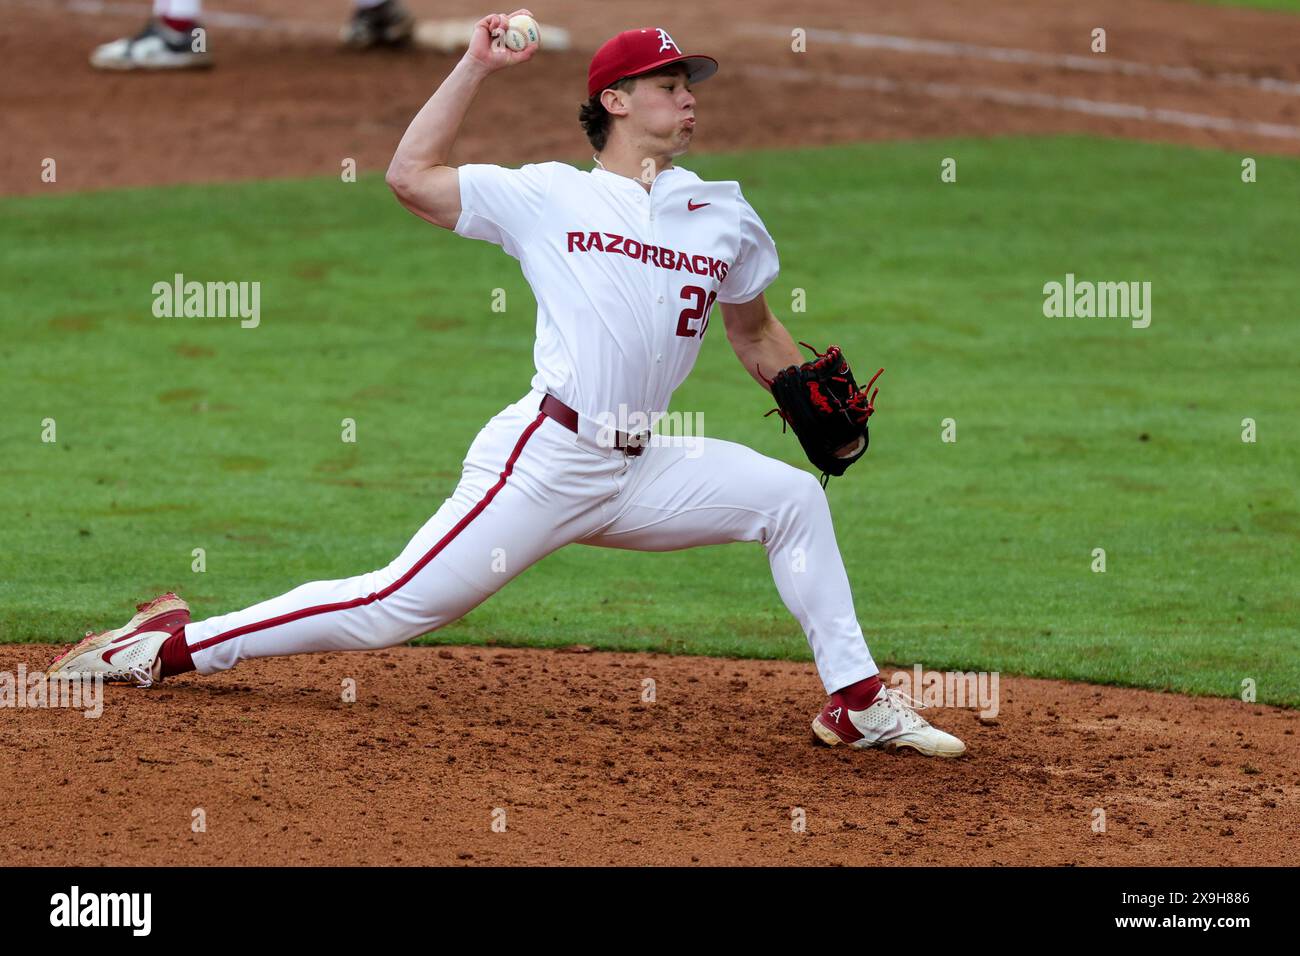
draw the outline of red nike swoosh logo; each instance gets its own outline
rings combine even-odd
[[[121,644],[111,648],[103,653],[101,656],[103,661],[107,664],[111,663],[111,659],[114,655],[132,645],[128,644]]]
[[[696,204],[692,201],[688,199],[688,210],[693,211],[706,206],[711,205],[711,203],[707,202]]]

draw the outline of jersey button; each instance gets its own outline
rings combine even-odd
[[[658,297],[658,303],[662,304],[664,302],[664,298],[662,295]]]

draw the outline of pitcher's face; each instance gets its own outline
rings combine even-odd
[[[677,156],[686,152],[690,146],[695,126],[695,99],[688,81],[687,69],[679,64],[663,72],[639,77],[628,98],[628,118],[633,126],[633,139],[647,149],[662,155]]]

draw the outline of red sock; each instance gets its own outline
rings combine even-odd
[[[160,19],[167,27],[180,33],[187,34],[191,34],[192,30],[198,25],[196,21],[184,19],[176,19],[164,16]]]
[[[159,653],[161,660],[161,676],[166,677],[184,673],[195,669],[185,638],[185,629],[182,627],[167,639],[161,647]]]
[[[846,706],[853,710],[858,711],[866,709],[880,692],[882,685],[878,674],[862,680],[836,691],[832,696],[840,698]]]

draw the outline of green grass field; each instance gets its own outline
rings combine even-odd
[[[1300,12],[1300,0],[1194,0],[1194,2],[1210,5],[1232,6],[1292,12]]]
[[[841,344],[860,369],[886,365],[869,457],[828,490],[872,652],[883,662],[1021,673],[1230,696],[1252,677],[1261,701],[1300,705],[1298,424],[1295,236],[1300,233],[1300,161],[1261,157],[1257,184],[1242,184],[1237,154],[1067,137],[929,142],[706,157],[683,163],[707,178],[738,178],[777,240],[784,268],[768,296],[798,339]],[[3,549],[0,553],[0,638],[67,641],[91,627],[117,626],[135,601],[174,586],[206,617],[279,593],[305,580],[348,576],[386,564],[454,486],[467,445],[488,417],[528,389],[534,305],[515,262],[490,245],[462,240],[408,216],[376,179],[281,181],[1,200]],[[566,548],[433,640],[809,659],[804,638],[779,601],[758,544],[659,555]],[[704,411],[707,431],[807,467],[796,441],[763,415],[772,405],[743,373],[718,325],[674,407]],[[261,281],[261,326],[242,330],[234,319],[155,319],[151,286],[179,271],[189,279]],[[1042,286],[1070,271],[1082,279],[1151,281],[1152,325],[1136,330],[1124,319],[1045,319]],[[940,183],[939,162],[958,159],[958,183]],[[342,418],[357,420],[357,444],[340,441]],[[807,312],[791,314],[792,289],[806,289]],[[957,442],[940,441],[942,419],[957,420]],[[1257,420],[1258,442],[1240,440],[1244,417]],[[207,572],[191,572],[192,548],[206,549]],[[1107,572],[1091,572],[1092,549],[1106,549]],[[495,287],[507,290],[507,313],[490,310]],[[57,442],[42,442],[42,420],[55,419]]]

